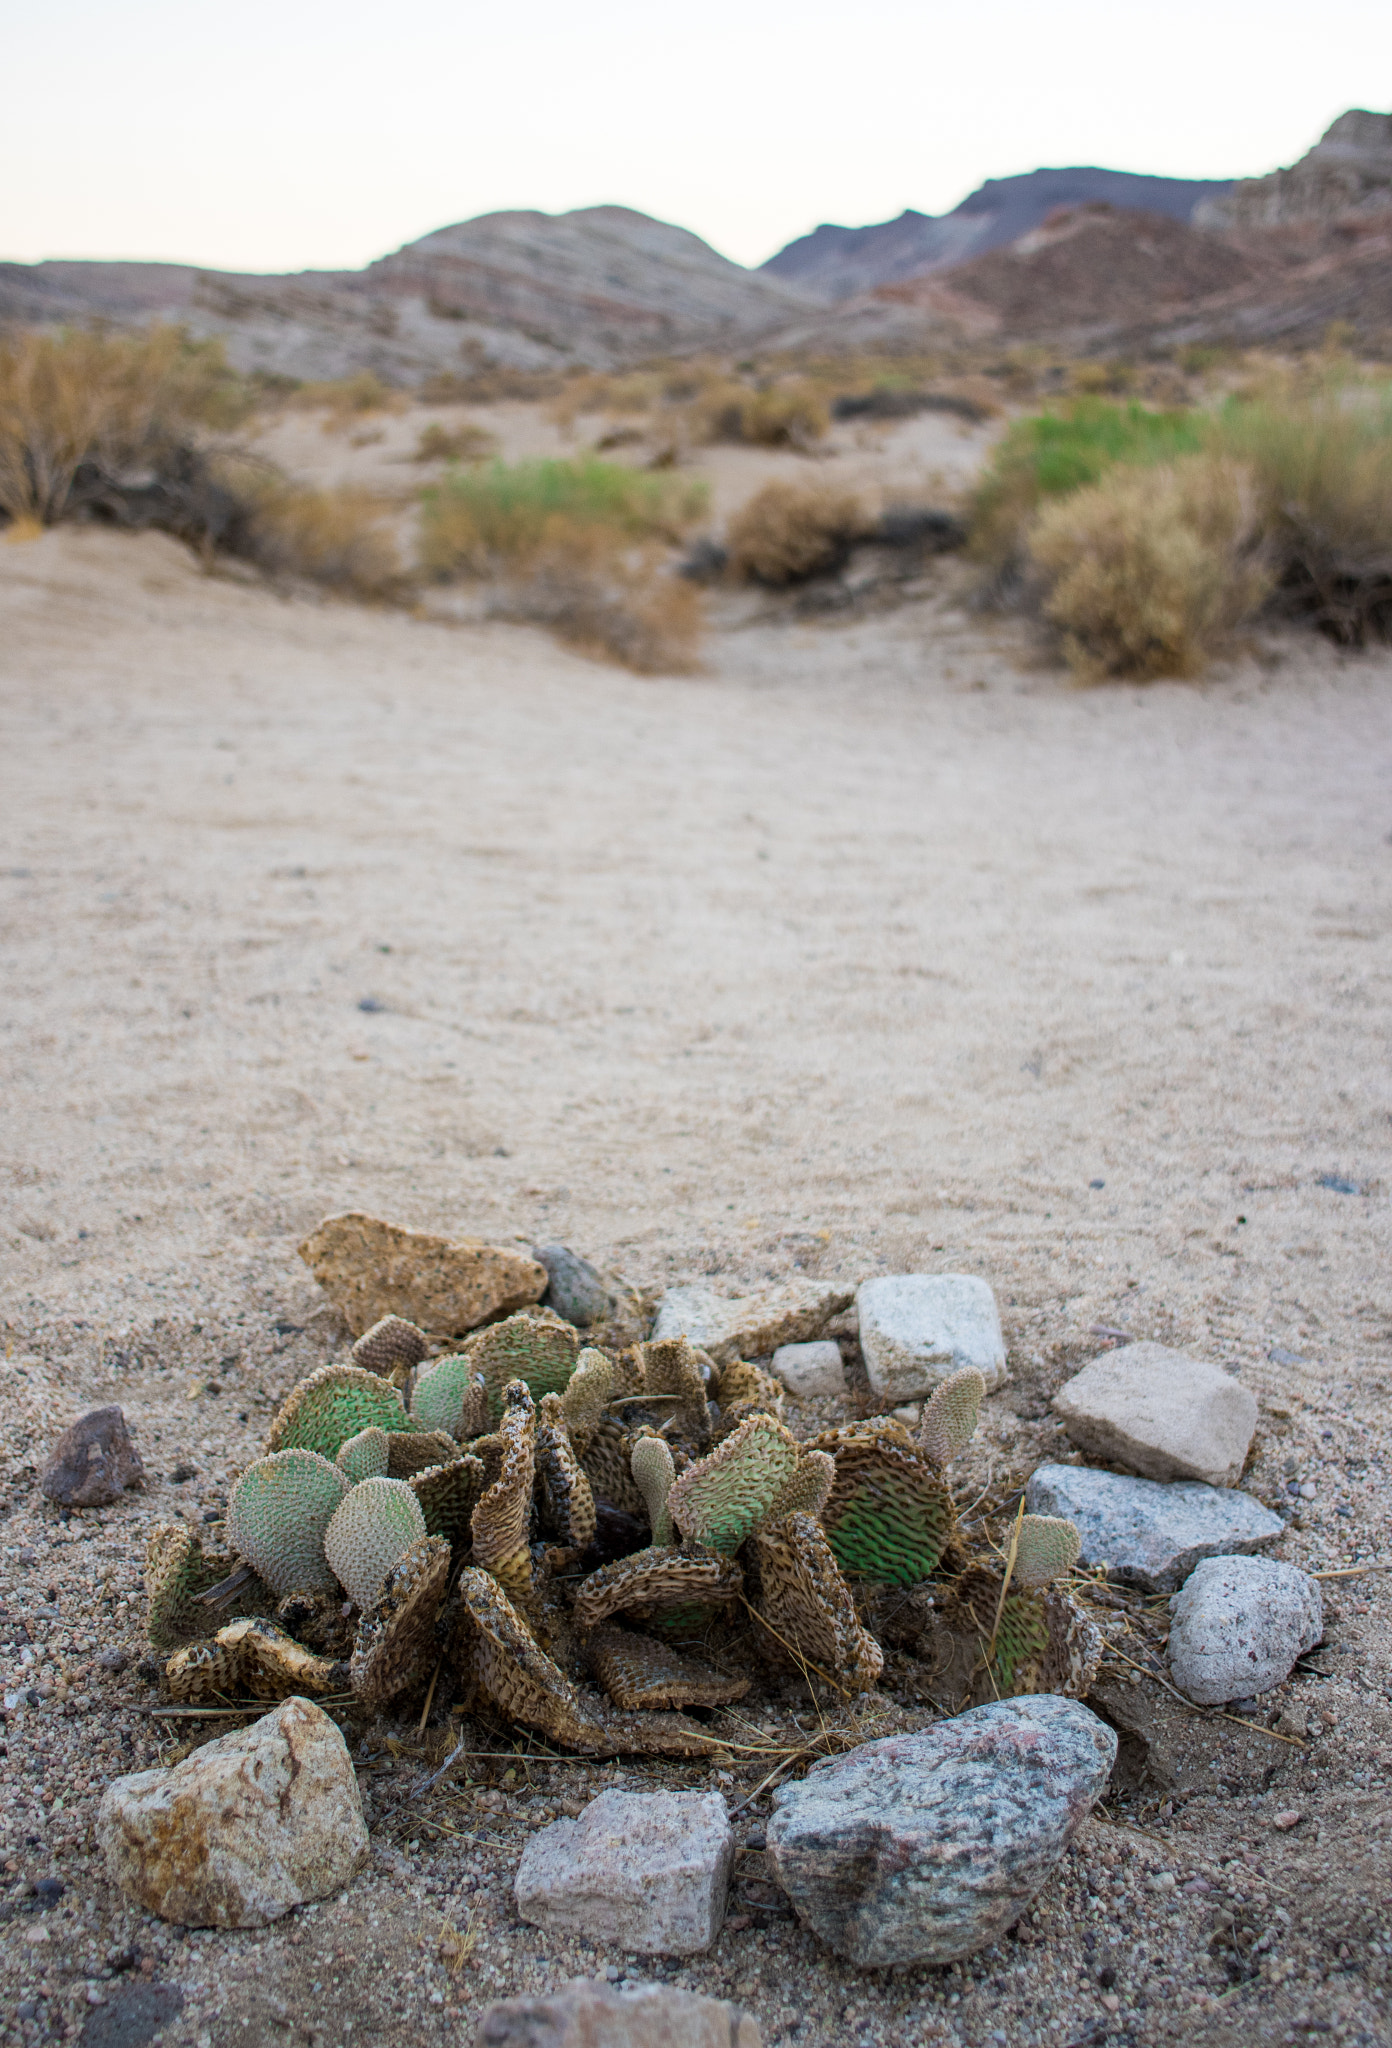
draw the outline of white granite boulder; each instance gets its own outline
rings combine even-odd
[[[107,1786],[100,1803],[96,1833],[112,1880],[141,1906],[167,1920],[192,1925],[247,1927],[266,1925],[300,1904],[339,1891],[366,1862],[369,1844],[356,1777],[342,1734],[331,1719],[311,1701],[293,1696],[251,1726],[207,1743],[177,1765],[123,1776]]]
[[[630,1952],[673,1954],[700,1953],[710,1948],[723,1923],[735,1847],[723,1800],[715,1793],[664,1792],[632,1794],[610,1789],[592,1800],[578,1819],[560,1819],[530,1839],[523,1852],[513,1889],[520,1918],[552,1931],[613,1943]]]
[[[473,2048],[761,2048],[761,2033],[752,2015],[731,2002],[648,1982],[619,1988],[602,1981],[578,1979],[540,1997],[520,1997],[492,2002],[480,2015]]]
[[[656,1341],[686,1335],[693,1345],[707,1352],[716,1365],[766,1356],[781,1347],[815,1338],[853,1299],[853,1290],[847,1286],[801,1279],[740,1298],[722,1297],[701,1284],[667,1288],[659,1305],[651,1337]]]
[[[863,1283],[857,1292],[860,1341],[870,1385],[879,1399],[905,1403],[929,1392],[953,1373],[971,1366],[981,1372],[989,1392],[1006,1379],[1006,1356],[996,1299],[987,1282],[975,1276],[907,1274],[877,1277]]]
[[[1054,1870],[1069,1840],[1104,1789],[1118,1746],[1115,1732],[1077,1700],[1041,1695],[991,1703],[913,1734],[886,1737],[814,1766],[803,1781],[779,1788],[767,1832],[768,1861],[798,1914],[834,1951],[862,1968],[950,1963],[996,1941],[1019,1918]]]
[[[845,1395],[846,1381],[840,1347],[834,1340],[828,1339],[780,1346],[771,1357],[771,1370],[795,1399],[811,1399]]]
[[[1162,1483],[1093,1469],[1050,1463],[1036,1468],[1026,1487],[1026,1506],[1031,1513],[1068,1518],[1078,1528],[1082,1543],[1080,1562],[1087,1567],[1105,1566],[1111,1579],[1152,1592],[1171,1592],[1178,1588],[1202,1558],[1251,1553],[1285,1533],[1282,1520],[1245,1492],[1190,1482]]]
[[[1122,1465],[1156,1481],[1195,1480],[1217,1487],[1233,1486],[1241,1474],[1256,1427],[1259,1405],[1250,1391],[1217,1366],[1152,1342],[1136,1342],[1097,1357],[1062,1386],[1052,1403],[1070,1438],[1085,1455]]]
[[[1320,1641],[1324,1629],[1320,1583],[1293,1565],[1261,1557],[1234,1557],[1204,1559],[1169,1603],[1172,1617],[1168,1651],[1172,1674],[1179,1689],[1198,1704],[1211,1706],[1258,1695],[1283,1681],[1298,1658]]]

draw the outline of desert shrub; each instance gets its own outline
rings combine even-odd
[[[471,462],[484,460],[495,452],[497,444],[494,435],[468,421],[451,429],[439,422],[430,422],[421,430],[411,460],[420,463],[444,460]]]
[[[1187,410],[1151,410],[1133,401],[1123,406],[1096,398],[1081,398],[1061,409],[1017,421],[1003,436],[973,497],[971,509],[972,550],[979,558],[1001,571],[1024,553],[1026,531],[1041,503],[1096,483],[1113,465],[1170,462],[1204,446],[1205,424],[1200,416]]]
[[[744,579],[774,587],[785,586],[836,570],[845,561],[856,538],[866,529],[865,515],[856,497],[815,485],[775,482],[758,491],[730,521],[726,538],[731,571]]]
[[[1241,465],[1211,453],[1149,468],[1114,466],[1101,480],[1041,509],[1029,534],[1030,555],[1048,585],[1043,610],[1060,632],[1066,658],[1080,678],[1185,676],[1197,672],[1225,634],[1257,609],[1271,582],[1260,548],[1260,515],[1253,480]]]
[[[320,489],[295,484],[272,473],[259,475],[230,471],[230,485],[246,509],[236,552],[274,576],[302,578],[359,598],[380,599],[398,594],[404,583],[403,569],[392,525],[394,508],[368,489],[350,486]]]
[[[505,565],[496,580],[489,607],[495,616],[545,625],[566,643],[595,658],[613,660],[642,674],[688,673],[696,668],[704,615],[698,593],[668,570],[655,543],[626,543],[614,530],[556,515],[550,518],[532,546]]]
[[[590,458],[571,460],[531,460],[508,465],[501,462],[450,476],[423,494],[420,564],[429,575],[441,580],[458,575],[484,575],[532,554],[559,518],[574,528],[595,528],[624,543],[651,538],[673,542],[705,506],[705,486],[663,474],[644,472]]]
[[[142,334],[117,336],[89,332],[21,333],[0,343],[0,510],[11,520],[47,526],[71,515],[133,471],[147,471],[166,462],[200,430],[234,424],[249,407],[248,387],[228,369],[219,344],[191,342],[179,329],[159,325]]]
[[[389,387],[373,370],[366,370],[344,379],[301,383],[294,389],[289,402],[298,410],[320,411],[324,414],[323,429],[326,433],[345,432],[370,414],[402,410],[407,401],[405,395]]]
[[[825,435],[831,420],[827,399],[815,385],[803,379],[777,383],[759,389],[731,380],[712,382],[699,392],[691,404],[688,419],[691,438],[703,442],[731,442],[764,447],[805,449]]]
[[[1253,475],[1259,515],[1276,578],[1275,602],[1288,613],[1306,617],[1342,644],[1361,645],[1371,636],[1392,637],[1392,394],[1385,385],[1338,381],[1308,397],[1278,398],[1228,406],[1217,418],[1212,435],[1215,445],[1246,464]]]

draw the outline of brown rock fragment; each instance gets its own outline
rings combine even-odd
[[[494,1317],[537,1303],[549,1283],[545,1266],[517,1251],[471,1239],[456,1240],[400,1227],[357,1211],[326,1218],[299,1247],[299,1253],[358,1337],[388,1315],[403,1317],[434,1338],[455,1338]]]
[[[128,1432],[122,1408],[114,1405],[93,1410],[73,1423],[57,1441],[41,1481],[42,1494],[63,1506],[96,1507],[113,1503],[127,1486],[144,1485],[144,1467]]]

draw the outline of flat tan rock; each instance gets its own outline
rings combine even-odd
[[[473,1239],[451,1239],[394,1225],[358,1211],[327,1217],[298,1248],[301,1257],[344,1316],[356,1338],[389,1313],[406,1318],[437,1339],[457,1337],[498,1315],[509,1313],[539,1301],[549,1282],[546,1266],[521,1252]]]
[[[279,1919],[295,1906],[339,1891],[366,1862],[369,1844],[356,1777],[342,1734],[321,1708],[295,1695],[251,1726],[206,1744],[178,1765],[123,1776],[106,1787],[97,1817],[97,1837],[113,1882],[146,1910],[180,1924],[226,1927],[257,1927]]]
[[[722,1297],[700,1284],[667,1288],[660,1304],[653,1332],[654,1341],[686,1335],[692,1344],[706,1351],[716,1364],[725,1365],[737,1358],[762,1358],[787,1345],[818,1338],[830,1320],[848,1306],[855,1294],[852,1287],[816,1281],[793,1281],[743,1298]]]
[[[1221,1368],[1173,1349],[1143,1340],[1099,1356],[1065,1383],[1051,1403],[1072,1441],[1088,1456],[1114,1463],[1155,1481],[1196,1480],[1215,1487],[1233,1487],[1241,1475],[1259,1416],[1254,1394]]]
[[[755,2018],[737,2004],[649,1982],[624,1991],[596,1980],[573,1980],[549,1995],[495,2001],[482,2012],[475,2036],[475,2048],[760,2048],[761,2034]]]

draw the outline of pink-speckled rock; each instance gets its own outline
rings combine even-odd
[[[798,1914],[833,1950],[861,1967],[948,1963],[995,1942],[1030,1905],[1104,1788],[1118,1748],[1115,1732],[1077,1700],[1042,1694],[992,1703],[913,1735],[887,1737],[815,1766],[801,1783],[780,1787],[767,1833],[768,1860]]]

